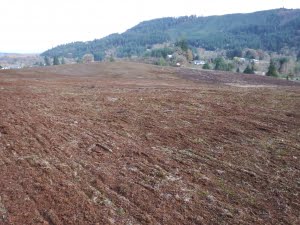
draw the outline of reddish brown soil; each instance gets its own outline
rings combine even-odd
[[[257,76],[248,76],[225,73],[202,72],[176,68],[164,68],[141,64],[115,63],[65,66],[0,72],[0,224],[22,225],[37,224],[51,225],[70,224],[268,224],[299,224],[300,206],[300,89],[298,84]]]

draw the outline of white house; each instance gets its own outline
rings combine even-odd
[[[203,65],[207,62],[200,60],[195,60],[194,63],[194,65]]]
[[[241,63],[245,62],[247,60],[244,58],[238,57],[234,57],[233,59],[238,62]]]
[[[259,60],[253,59],[250,61],[254,63],[259,63]]]

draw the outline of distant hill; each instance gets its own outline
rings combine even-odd
[[[205,17],[189,16],[174,18],[171,17],[151,20],[143,22],[121,34],[112,34],[106,37],[87,42],[76,42],[58,46],[43,53],[42,56],[47,56],[82,57],[85,53],[90,53],[94,54],[96,60],[100,60],[110,51],[118,57],[138,56],[144,54],[147,48],[151,48],[154,44],[171,43],[181,39],[186,39],[191,47],[202,48],[209,50],[246,48],[261,49],[271,51],[279,51],[285,47],[299,51],[300,49],[300,9],[282,9],[284,8],[244,14],[232,14],[220,16],[211,16]]]

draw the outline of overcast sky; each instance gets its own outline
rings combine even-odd
[[[170,16],[175,17],[189,15],[196,15],[201,16],[248,12],[285,7],[286,8],[300,8],[300,0],[185,0],[181,1],[169,0],[109,0],[105,1],[97,0],[7,0],[1,0],[0,9],[0,52],[38,53],[61,44],[68,43],[74,41],[85,41],[103,37],[112,33],[121,33],[142,21],[157,18]]]

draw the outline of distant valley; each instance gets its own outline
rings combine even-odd
[[[0,53],[0,68],[5,69],[17,69],[29,67],[38,66],[44,66],[44,61],[42,57],[38,54],[28,54],[8,53]]]

